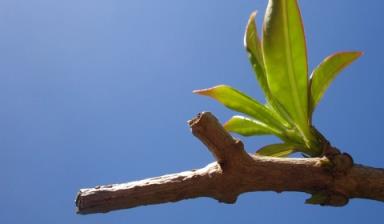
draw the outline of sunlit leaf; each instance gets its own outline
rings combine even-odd
[[[336,77],[341,71],[355,60],[361,56],[362,52],[341,52],[332,55],[324,59],[322,63],[317,67],[316,67],[312,73],[310,81],[310,89],[311,93],[310,104],[310,109],[312,113],[316,106],[323,96],[325,92],[329,86]]]
[[[256,26],[255,19],[257,12],[253,12],[249,18],[244,37],[244,45],[248,53],[248,56],[250,60],[253,69],[256,74],[257,79],[263,91],[267,98],[271,97],[270,96],[269,88],[267,83],[264,65],[264,61],[262,53],[260,40],[258,36],[257,28]]]
[[[236,133],[244,136],[263,135],[273,134],[278,135],[282,135],[281,131],[275,129],[265,124],[264,123],[254,119],[245,117],[243,116],[234,116],[228,120],[224,125],[224,128],[228,131]]]
[[[195,90],[194,93],[211,97],[231,109],[248,115],[255,118],[260,121],[268,125],[277,129],[285,129],[280,122],[274,118],[274,114],[265,106],[254,99],[239,91],[229,86],[225,85],[219,85],[214,87],[206,89],[199,90]]]
[[[268,156],[279,157],[285,157],[293,153],[298,152],[302,152],[307,153],[307,149],[306,149],[301,145],[289,143],[282,143],[280,144],[273,144],[265,146],[260,149],[256,152],[256,155]]]
[[[263,51],[265,66],[269,88],[272,94],[282,105],[287,111],[298,126],[305,135],[309,135],[308,114],[308,74],[307,67],[306,46],[303,28],[299,9],[296,0],[270,0],[267,9],[264,21],[263,40]]]
[[[266,105],[271,105],[270,110],[276,113],[276,118],[286,126],[291,126],[289,121],[290,119],[284,111],[285,109],[280,106],[278,101],[274,99],[274,98],[270,92],[267,81],[264,63],[264,60],[262,52],[260,40],[258,35],[257,28],[255,21],[255,18],[258,12],[253,12],[249,18],[244,37],[244,44],[247,51],[250,62],[255,73],[258,81],[266,97],[268,104]]]

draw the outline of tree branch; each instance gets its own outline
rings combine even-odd
[[[352,198],[360,198],[384,201],[384,170],[360,165],[354,165],[340,172],[328,158],[280,158],[256,156],[245,152],[242,142],[231,137],[210,112],[203,112],[189,122],[193,134],[203,142],[213,154],[217,161],[199,169],[126,183],[100,186],[93,188],[81,189],[76,199],[77,212],[81,214],[105,212],[144,205],[164,203],[199,197],[209,197],[225,203],[234,203],[241,193],[257,191],[293,191],[310,193],[314,196],[306,202],[316,204],[336,206],[343,206]]]

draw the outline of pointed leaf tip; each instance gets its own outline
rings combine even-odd
[[[263,55],[262,51],[261,42],[259,37],[255,20],[256,14],[257,16],[257,11],[253,11],[250,16],[246,28],[244,36],[244,45],[254,72],[259,83],[267,99],[267,101],[271,101],[272,96],[269,89],[267,81]]]
[[[332,82],[343,69],[344,69],[363,54],[363,52],[357,51],[352,51],[350,52],[339,52],[329,56],[322,61],[319,66],[315,68],[311,75],[310,82],[310,112],[312,113],[317,105]]]
[[[197,90],[193,90],[192,93],[200,95],[206,95],[207,89],[201,89]]]
[[[245,48],[248,48],[250,38],[254,35],[256,34],[257,35],[257,31],[256,27],[255,20],[257,13],[257,11],[253,11],[250,16],[247,23],[246,30],[244,37],[244,44]],[[255,32],[256,30],[256,33]]]
[[[225,88],[225,85],[219,85],[212,87],[203,89],[195,90],[192,91],[192,93],[205,96],[209,96],[213,97],[216,91],[221,88]]]
[[[221,103],[225,106],[232,110],[246,114],[260,121],[277,129],[284,129],[285,127],[275,117],[272,111],[256,100],[250,97],[238,90],[229,86],[225,85],[219,85],[214,87],[200,90],[195,90],[194,93],[201,95],[208,96],[216,100]]]

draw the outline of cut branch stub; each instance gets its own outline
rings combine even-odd
[[[192,131],[193,135],[206,145],[222,168],[225,169],[236,161],[237,161],[239,156],[242,157],[243,160],[250,159],[247,153],[245,152],[243,143],[239,140],[235,139],[224,129],[215,116],[213,116],[209,111],[200,113],[194,118],[188,122]]]
[[[77,212],[81,214],[104,212],[120,209],[129,208],[145,205],[171,202],[200,197],[210,197],[226,203],[234,203],[241,193],[257,191],[274,191],[278,192],[289,191],[305,192],[314,195],[307,203],[336,206],[341,206],[345,204],[352,198],[361,198],[384,201],[384,170],[355,164],[349,156],[344,154],[335,155],[331,158],[324,157],[320,158],[279,158],[258,156],[247,154],[241,142],[231,137],[212,114],[208,112],[203,112],[189,122],[193,134],[205,144],[217,160],[203,168],[184,172],[120,184],[106,185],[93,188],[81,189],[76,198]]]

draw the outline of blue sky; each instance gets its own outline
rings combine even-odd
[[[384,217],[382,203],[365,200],[353,200],[344,208],[333,208],[304,205],[304,200],[309,196],[299,193],[251,193],[240,196],[236,204],[227,206],[205,198],[184,201],[177,203],[142,207],[105,214],[82,216],[75,214],[74,198],[78,189],[103,184],[123,182],[201,167],[212,161],[211,155],[200,142],[190,134],[186,121],[202,110],[212,111],[222,122],[229,118],[233,113],[213,101],[191,94],[192,90],[224,83],[236,87],[259,99],[262,95],[253,75],[242,44],[244,28],[250,13],[256,9],[260,12],[257,23],[260,24],[268,0],[219,1],[153,0],[69,0],[63,1],[41,0],[1,0],[0,5],[0,193],[0,223],[206,223],[210,222],[231,223],[329,223],[381,223]],[[332,143],[353,156],[356,162],[384,168],[383,132],[381,127],[384,123],[382,58],[384,33],[384,3],[380,0],[363,1],[353,0],[300,0],[307,36],[310,70],[328,55],[339,50],[363,50],[365,55],[342,73],[332,85],[314,115],[314,123]],[[277,140],[269,137],[243,139],[249,152]]]

